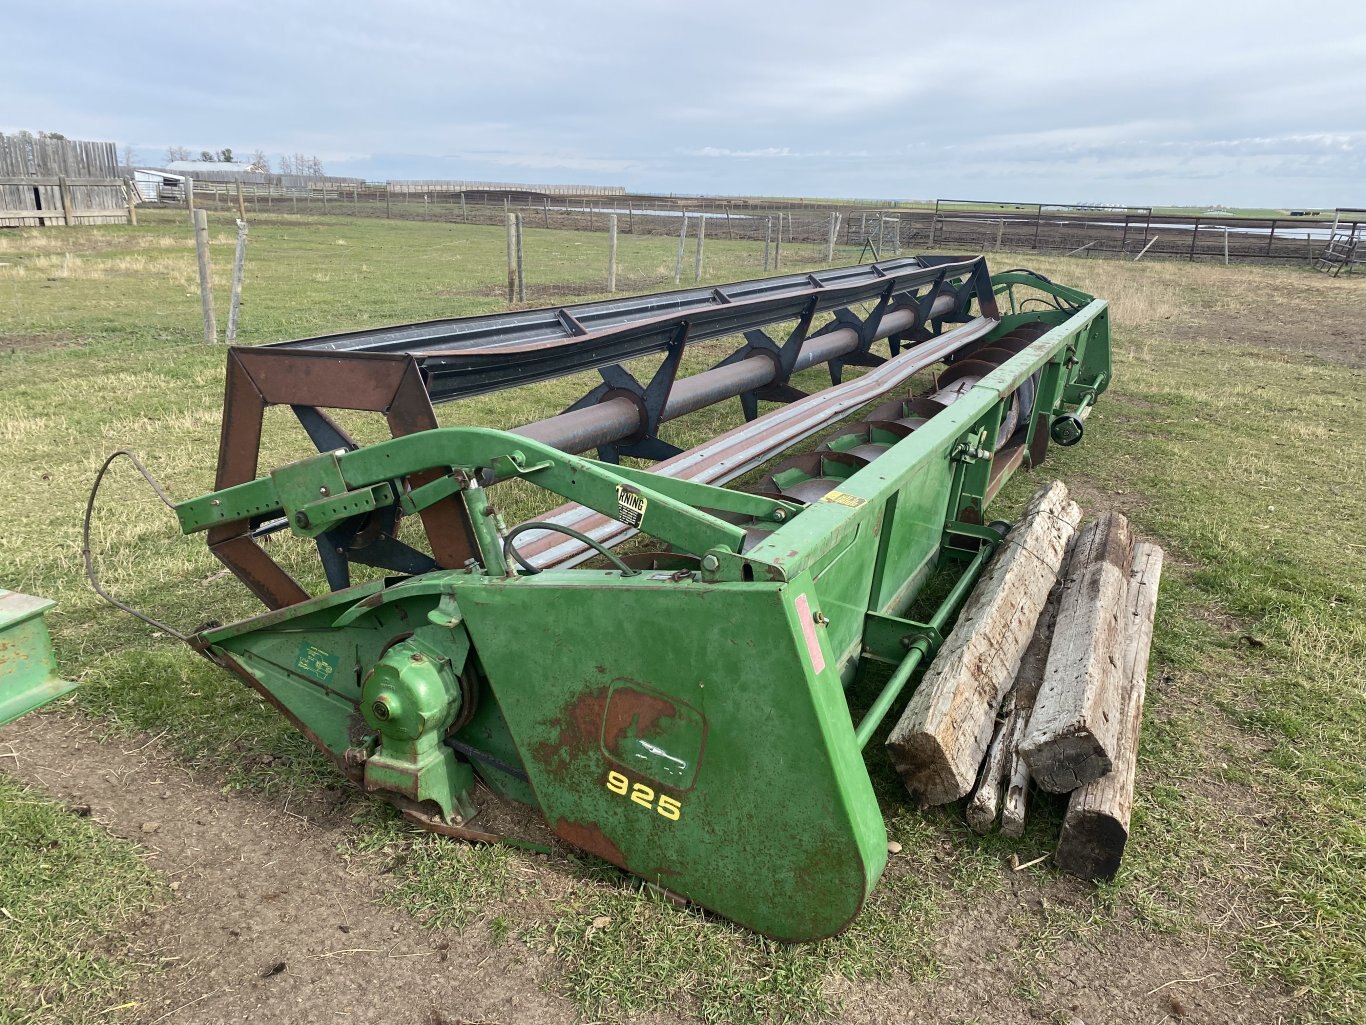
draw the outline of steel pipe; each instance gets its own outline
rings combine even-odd
[[[512,432],[572,453],[643,436],[647,429],[642,408],[633,399],[621,396],[516,428]],[[717,367],[676,381],[662,410],[661,423],[777,382],[779,370],[773,358],[758,353],[735,363]],[[858,330],[847,326],[806,339],[796,356],[794,373],[853,353],[861,343]],[[873,336],[876,341],[915,328],[920,317],[915,306],[900,305],[889,309],[880,319]],[[946,293],[936,298],[930,310],[930,319],[948,315],[956,303],[955,297]]]

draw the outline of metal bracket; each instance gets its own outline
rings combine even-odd
[[[945,277],[945,272],[942,268],[935,280],[918,300],[918,321],[930,334],[937,335],[941,332],[943,318],[930,319],[931,310],[936,299],[942,294]]]
[[[350,519],[317,535],[315,540],[329,588],[335,592],[351,586],[350,562],[407,574],[419,574],[436,568],[437,563],[431,556],[396,539],[399,521],[404,512],[413,513],[430,506],[444,494],[416,505],[411,499],[431,488],[439,488],[447,478],[439,478],[434,482],[419,488],[410,495],[404,493],[401,482],[389,482],[394,494],[399,496],[399,505],[387,505]],[[354,451],[359,447],[345,430],[323,411],[313,406],[291,405],[291,409],[319,452]]]
[[[661,363],[647,385],[643,385],[618,363],[598,368],[603,382],[565,410],[569,412],[621,397],[629,398],[637,407],[640,418],[640,427],[634,436],[622,443],[600,446],[597,453],[601,461],[616,464],[622,455],[651,460],[661,460],[680,454],[682,450],[658,438],[657,431],[680,365],[690,325],[684,322],[678,326]]]
[[[847,308],[837,311],[831,323],[825,330],[834,330],[842,328],[850,328],[856,331],[859,337],[858,347],[851,353],[837,359],[832,359],[828,364],[832,385],[841,384],[843,367],[847,364],[856,366],[875,367],[885,362],[885,358],[877,356],[870,351],[872,343],[882,320],[896,290],[896,283],[890,283],[879,296],[877,303],[872,312],[862,320]]]
[[[789,381],[802,347],[808,336],[819,297],[813,296],[805,305],[793,330],[780,346],[764,330],[754,329],[744,332],[747,344],[718,365],[723,366],[735,363],[761,352],[773,360],[776,368],[775,379],[769,385],[740,394],[740,398],[745,421],[751,421],[758,416],[758,401],[791,402],[807,397],[807,393],[791,385]]]

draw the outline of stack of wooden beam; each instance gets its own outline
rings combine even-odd
[[[1139,733],[1163,551],[1155,545],[1133,541],[1127,518],[1107,512],[1078,531],[1082,513],[1060,481],[1037,491],[969,598],[955,626],[886,742],[893,761],[910,792],[927,806],[967,799],[966,817],[972,829],[985,834],[999,821],[1002,834],[1022,836],[1031,785],[1049,793],[1070,795],[1055,860],[1064,871],[1089,879],[1109,879],[1117,871],[1128,836]]]

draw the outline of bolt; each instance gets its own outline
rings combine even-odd
[[[298,511],[295,516],[295,524],[300,528],[305,529],[309,527],[310,523],[308,515],[302,511]]]
[[[324,496],[328,496],[330,494],[329,489],[325,486],[320,486],[319,491],[320,495]]]
[[[715,555],[707,554],[701,561],[701,568],[707,571],[716,571],[719,567],[719,560]]]
[[[814,614],[813,619],[816,624],[822,626],[827,625],[830,621],[826,615],[819,611]]]
[[[376,700],[372,705],[372,711],[376,718],[382,721],[387,720],[390,716],[390,710],[386,703],[382,700]]]
[[[784,522],[787,518],[787,514],[786,510],[780,508],[774,510],[773,517],[774,521],[779,522]]]

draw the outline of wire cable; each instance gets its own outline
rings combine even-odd
[[[85,574],[92,587],[99,596],[113,606],[183,642],[190,640],[187,635],[137,610],[113,597],[102,587],[95,568],[90,539],[92,516],[98,493],[105,475],[113,463],[120,457],[128,459],[150,486],[165,506],[174,510],[175,504],[137,457],[127,450],[117,450],[109,456],[101,467],[94,481],[86,504],[82,534]]]

